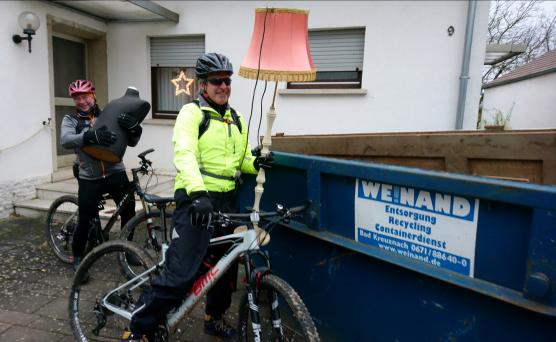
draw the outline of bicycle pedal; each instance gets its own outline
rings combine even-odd
[[[60,233],[56,235],[56,238],[61,241],[64,241],[65,239],[65,238],[64,234]]]

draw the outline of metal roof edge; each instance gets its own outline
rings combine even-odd
[[[107,19],[88,12],[75,8],[74,8],[63,3],[56,2],[55,0],[39,0],[49,5],[50,5],[65,9],[72,12],[78,13],[78,14],[92,18],[102,22],[106,24],[109,22]]]
[[[86,11],[70,6],[64,3],[58,2],[55,0],[40,0],[41,2],[58,7],[86,16],[90,17],[105,23],[147,22],[160,22],[171,21],[175,23],[179,23],[179,14],[149,0],[123,0],[161,17],[160,19],[108,19]]]
[[[148,0],[144,1],[132,0],[126,0],[129,2],[150,12],[158,15],[170,21],[177,23],[179,22],[179,14],[172,11],[160,5]]]

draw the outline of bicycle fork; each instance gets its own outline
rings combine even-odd
[[[247,289],[247,295],[250,314],[251,318],[254,341],[259,342],[261,341],[261,320],[259,312],[259,307],[256,299],[259,294],[258,291],[261,279],[264,274],[271,273],[270,268],[270,262],[267,252],[258,251],[256,253],[265,261],[265,266],[256,268],[251,271],[251,259],[247,254],[245,262],[247,274],[250,274]],[[278,341],[284,341],[284,337],[279,307],[278,296],[276,292],[271,291],[268,293],[271,306],[271,319],[275,335],[278,337]]]

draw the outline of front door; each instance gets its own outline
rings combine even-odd
[[[61,146],[60,141],[60,129],[63,116],[75,110],[72,98],[68,95],[68,86],[73,80],[80,79],[86,79],[87,72],[86,63],[86,44],[84,40],[65,35],[53,34],[53,69],[54,89],[56,140],[57,166],[59,168],[71,165],[75,157],[73,149],[67,149]]]

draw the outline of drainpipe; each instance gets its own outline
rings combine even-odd
[[[473,37],[474,22],[476,10],[476,0],[469,0],[468,4],[467,23],[465,37],[465,41],[463,59],[461,70],[459,92],[457,110],[455,130],[460,130],[463,128],[463,124],[467,87],[469,78],[469,69],[471,49]]]

